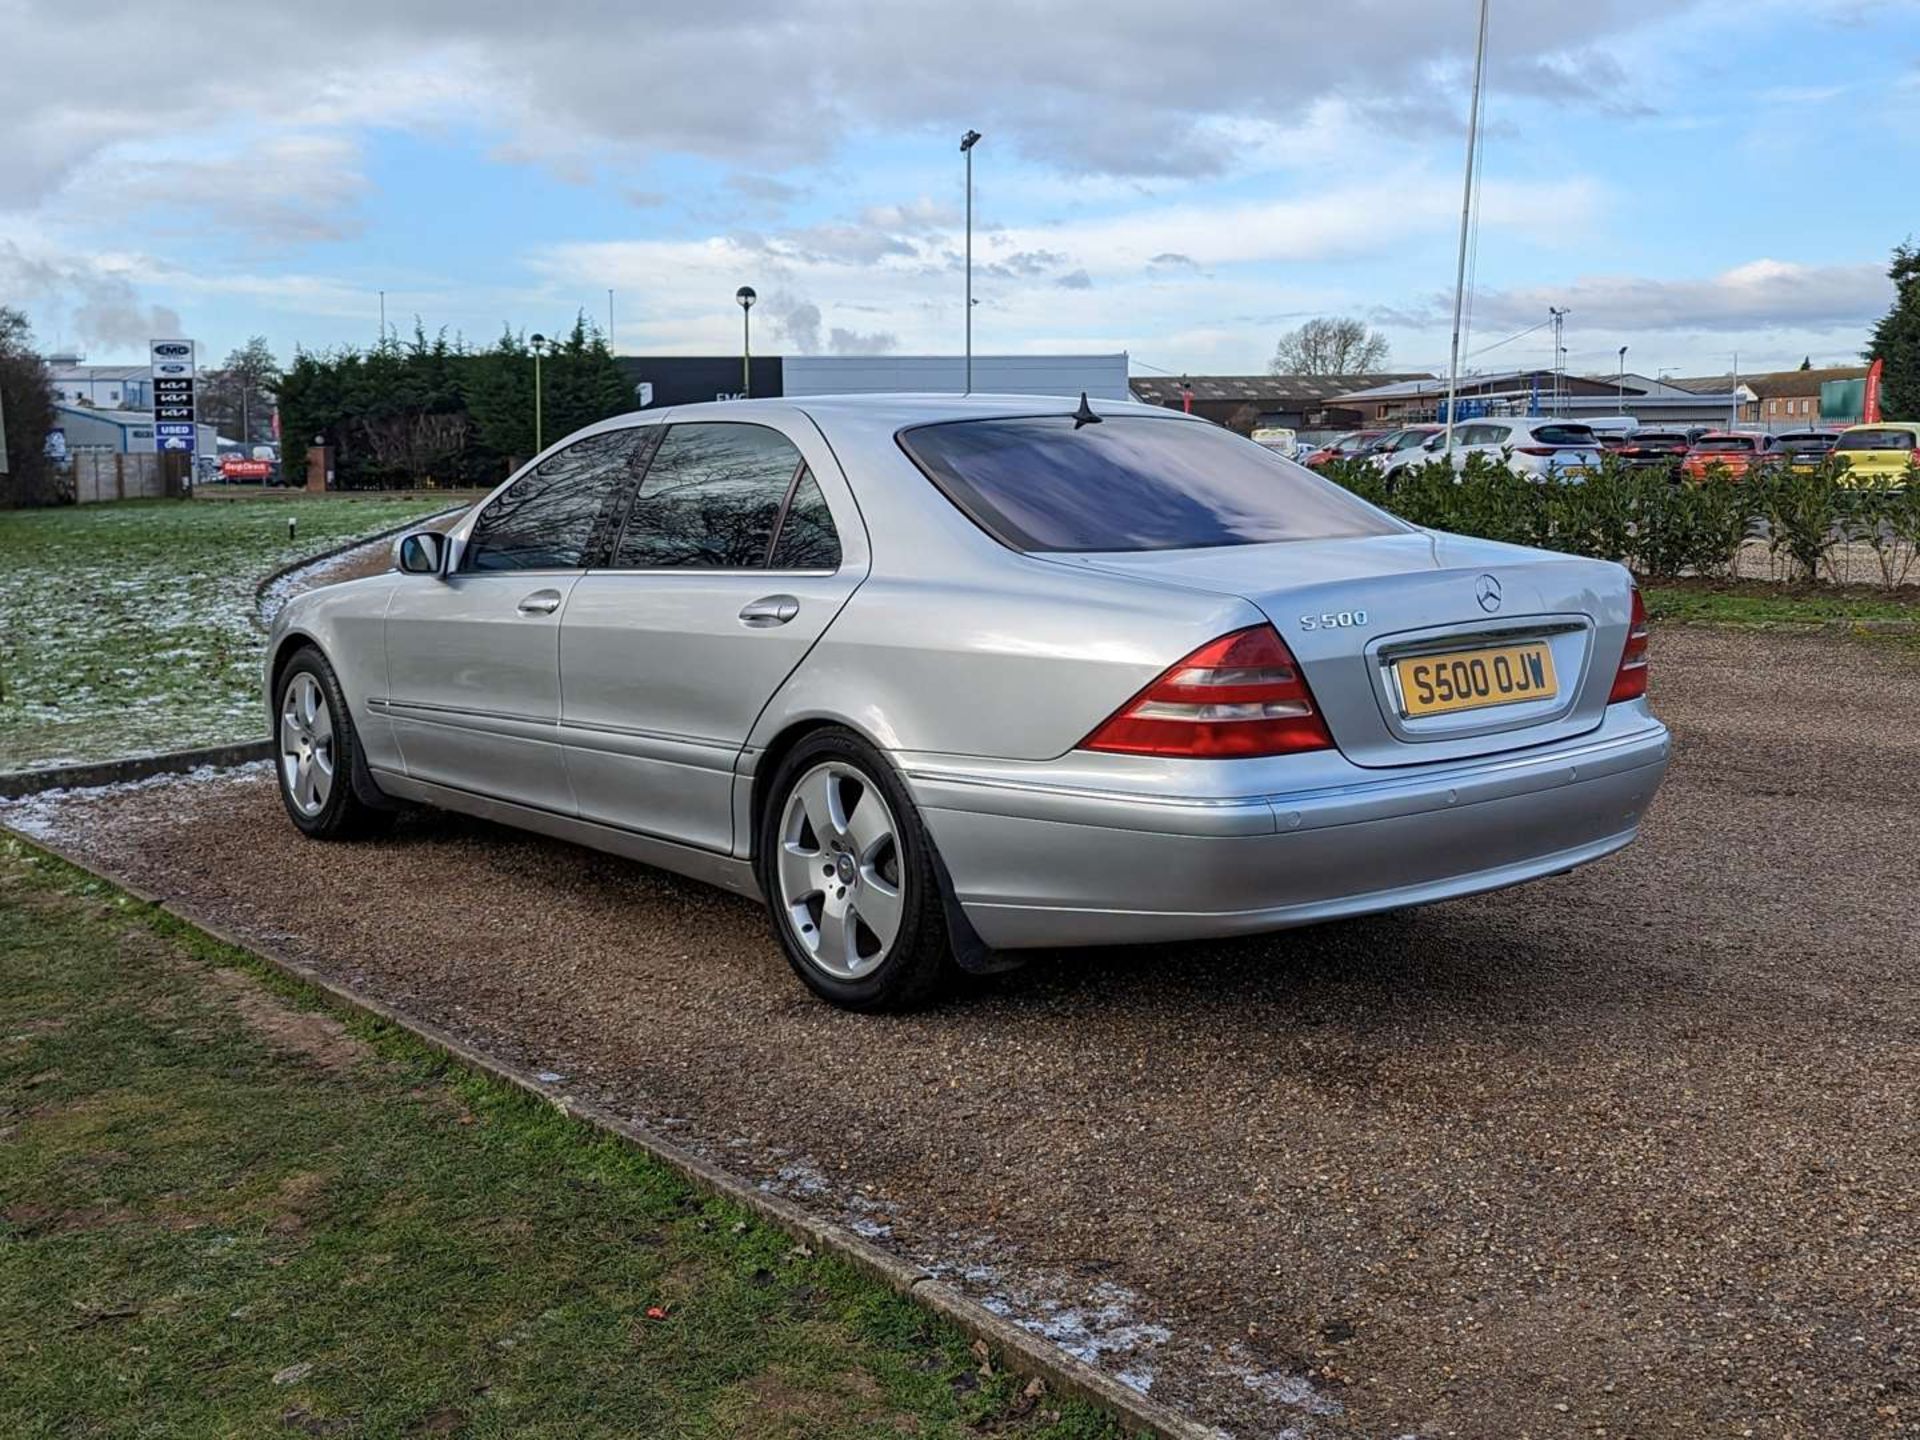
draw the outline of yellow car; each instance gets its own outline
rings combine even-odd
[[[1833,454],[1849,464],[1843,483],[1853,485],[1898,483],[1904,480],[1911,461],[1920,460],[1920,422],[1881,422],[1848,428],[1839,435]]]

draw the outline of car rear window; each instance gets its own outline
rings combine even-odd
[[[1533,435],[1537,441],[1544,444],[1593,446],[1598,442],[1595,432],[1588,427],[1577,425],[1541,425],[1534,428]]]
[[[1697,449],[1715,452],[1749,452],[1755,449],[1753,438],[1744,436],[1705,436],[1695,443]]]
[[[944,422],[903,430],[898,443],[954,504],[994,537],[1013,548],[1031,552],[1147,551],[1398,533],[1405,528],[1328,481],[1222,428],[1207,423],[1114,416],[1086,425],[1062,415]]]
[[[1823,452],[1834,447],[1835,437],[1824,435],[1787,435],[1776,439],[1775,448],[1795,453],[1812,452]]]
[[[1916,448],[1916,437],[1912,432],[1895,429],[1849,430],[1840,439],[1838,448],[1850,451],[1900,450]]]
[[[1630,437],[1630,443],[1637,445],[1684,445],[1688,439],[1683,433],[1646,431],[1636,432]]]

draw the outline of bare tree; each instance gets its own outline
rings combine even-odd
[[[1327,376],[1351,375],[1379,371],[1387,362],[1390,348],[1385,337],[1358,319],[1347,317],[1318,317],[1281,337],[1269,367],[1270,373]]]
[[[201,419],[238,436],[243,446],[253,444],[262,416],[271,409],[271,395],[283,374],[265,336],[252,336],[245,345],[233,350],[219,369],[206,372],[201,379],[199,399]]]

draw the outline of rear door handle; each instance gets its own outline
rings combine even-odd
[[[749,603],[740,610],[739,617],[742,623],[751,628],[766,628],[786,624],[796,617],[800,609],[798,599],[791,595],[780,594],[761,598]]]
[[[563,599],[558,590],[544,589],[532,593],[520,600],[517,607],[520,613],[528,615],[541,615],[550,614],[558,609]]]

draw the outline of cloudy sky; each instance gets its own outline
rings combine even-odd
[[[1210,8],[1161,1],[639,0],[200,0],[192,6],[0,0],[6,103],[0,130],[0,301],[26,308],[41,340],[104,361],[141,357],[148,336],[183,332],[218,356],[253,332],[290,351],[374,341],[383,289],[389,321],[478,338],[566,327],[579,310],[604,327],[609,288],[623,353],[732,353],[738,342],[737,285],[758,288],[757,350],[957,352],[962,329],[962,130],[975,127],[977,351],[1130,351],[1137,373],[1263,370],[1278,333],[1320,312],[1362,314],[1387,331],[1396,368],[1444,367],[1475,0],[1365,0]],[[1548,304],[1567,305],[1570,365],[1609,371],[1626,343],[1629,369],[1694,373],[1852,360],[1888,298],[1886,252],[1920,226],[1920,0],[1494,0],[1485,165],[1470,347],[1480,368],[1551,362],[1545,319]]]

